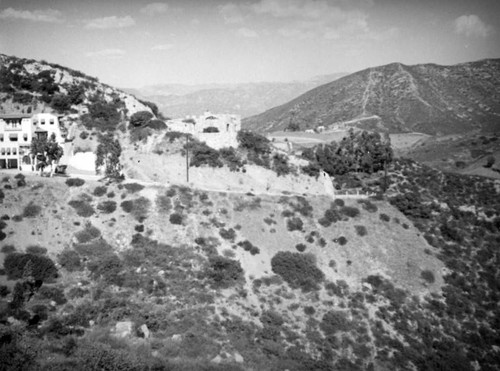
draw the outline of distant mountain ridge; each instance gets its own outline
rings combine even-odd
[[[257,114],[277,105],[282,104],[317,86],[327,83],[346,75],[345,72],[327,75],[318,76],[306,81],[242,83],[238,84],[211,84],[193,85],[169,84],[148,86],[138,89],[123,89],[127,92],[156,103],[163,114],[172,118],[184,117],[188,115],[198,115],[207,110],[222,113],[233,113],[246,117]]]
[[[460,133],[475,129],[490,130],[500,127],[500,59],[488,59],[479,61],[447,66],[428,64],[409,66],[397,63],[367,69],[354,73],[313,89],[290,101],[260,114],[243,120],[243,128],[266,132],[286,129],[290,123],[298,124],[301,130],[323,126],[347,125],[395,133],[416,131],[431,134]]]

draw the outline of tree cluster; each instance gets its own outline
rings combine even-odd
[[[96,152],[96,160],[95,164],[96,168],[96,173],[99,173],[102,166],[104,166],[104,175],[109,178],[113,178],[116,179],[120,177],[121,165],[119,159],[122,151],[121,146],[118,140],[114,138],[113,134],[107,133],[108,134],[100,135],[98,139],[99,143]]]
[[[304,150],[303,157],[309,160],[312,164],[306,169],[311,172],[321,169],[332,176],[339,175],[343,175],[352,172],[365,172],[370,174],[384,169],[386,165],[392,162],[393,154],[389,138],[383,139],[379,133],[370,133],[365,131],[359,132],[355,132],[351,129],[346,137],[342,139],[339,143],[335,142],[319,145],[309,149]]]
[[[45,137],[37,137],[33,138],[30,149],[31,157],[37,159],[37,170],[41,168],[42,172],[44,168],[55,164],[57,165],[64,152],[62,147],[56,142],[56,137],[53,132],[49,139]]]

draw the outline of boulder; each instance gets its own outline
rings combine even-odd
[[[119,338],[124,338],[130,336],[132,333],[133,325],[132,321],[122,321],[116,323],[114,331],[114,335]]]

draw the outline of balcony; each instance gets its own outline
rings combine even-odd
[[[4,127],[4,131],[9,132],[18,132],[22,131],[22,126],[20,125],[14,126],[14,127],[10,125],[5,125]]]

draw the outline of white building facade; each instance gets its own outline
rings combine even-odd
[[[34,170],[34,162],[30,153],[31,143],[33,138],[40,137],[50,138],[53,133],[57,141],[61,146],[65,141],[62,136],[58,116],[48,113],[40,113],[35,115],[11,114],[0,115],[0,169]]]

